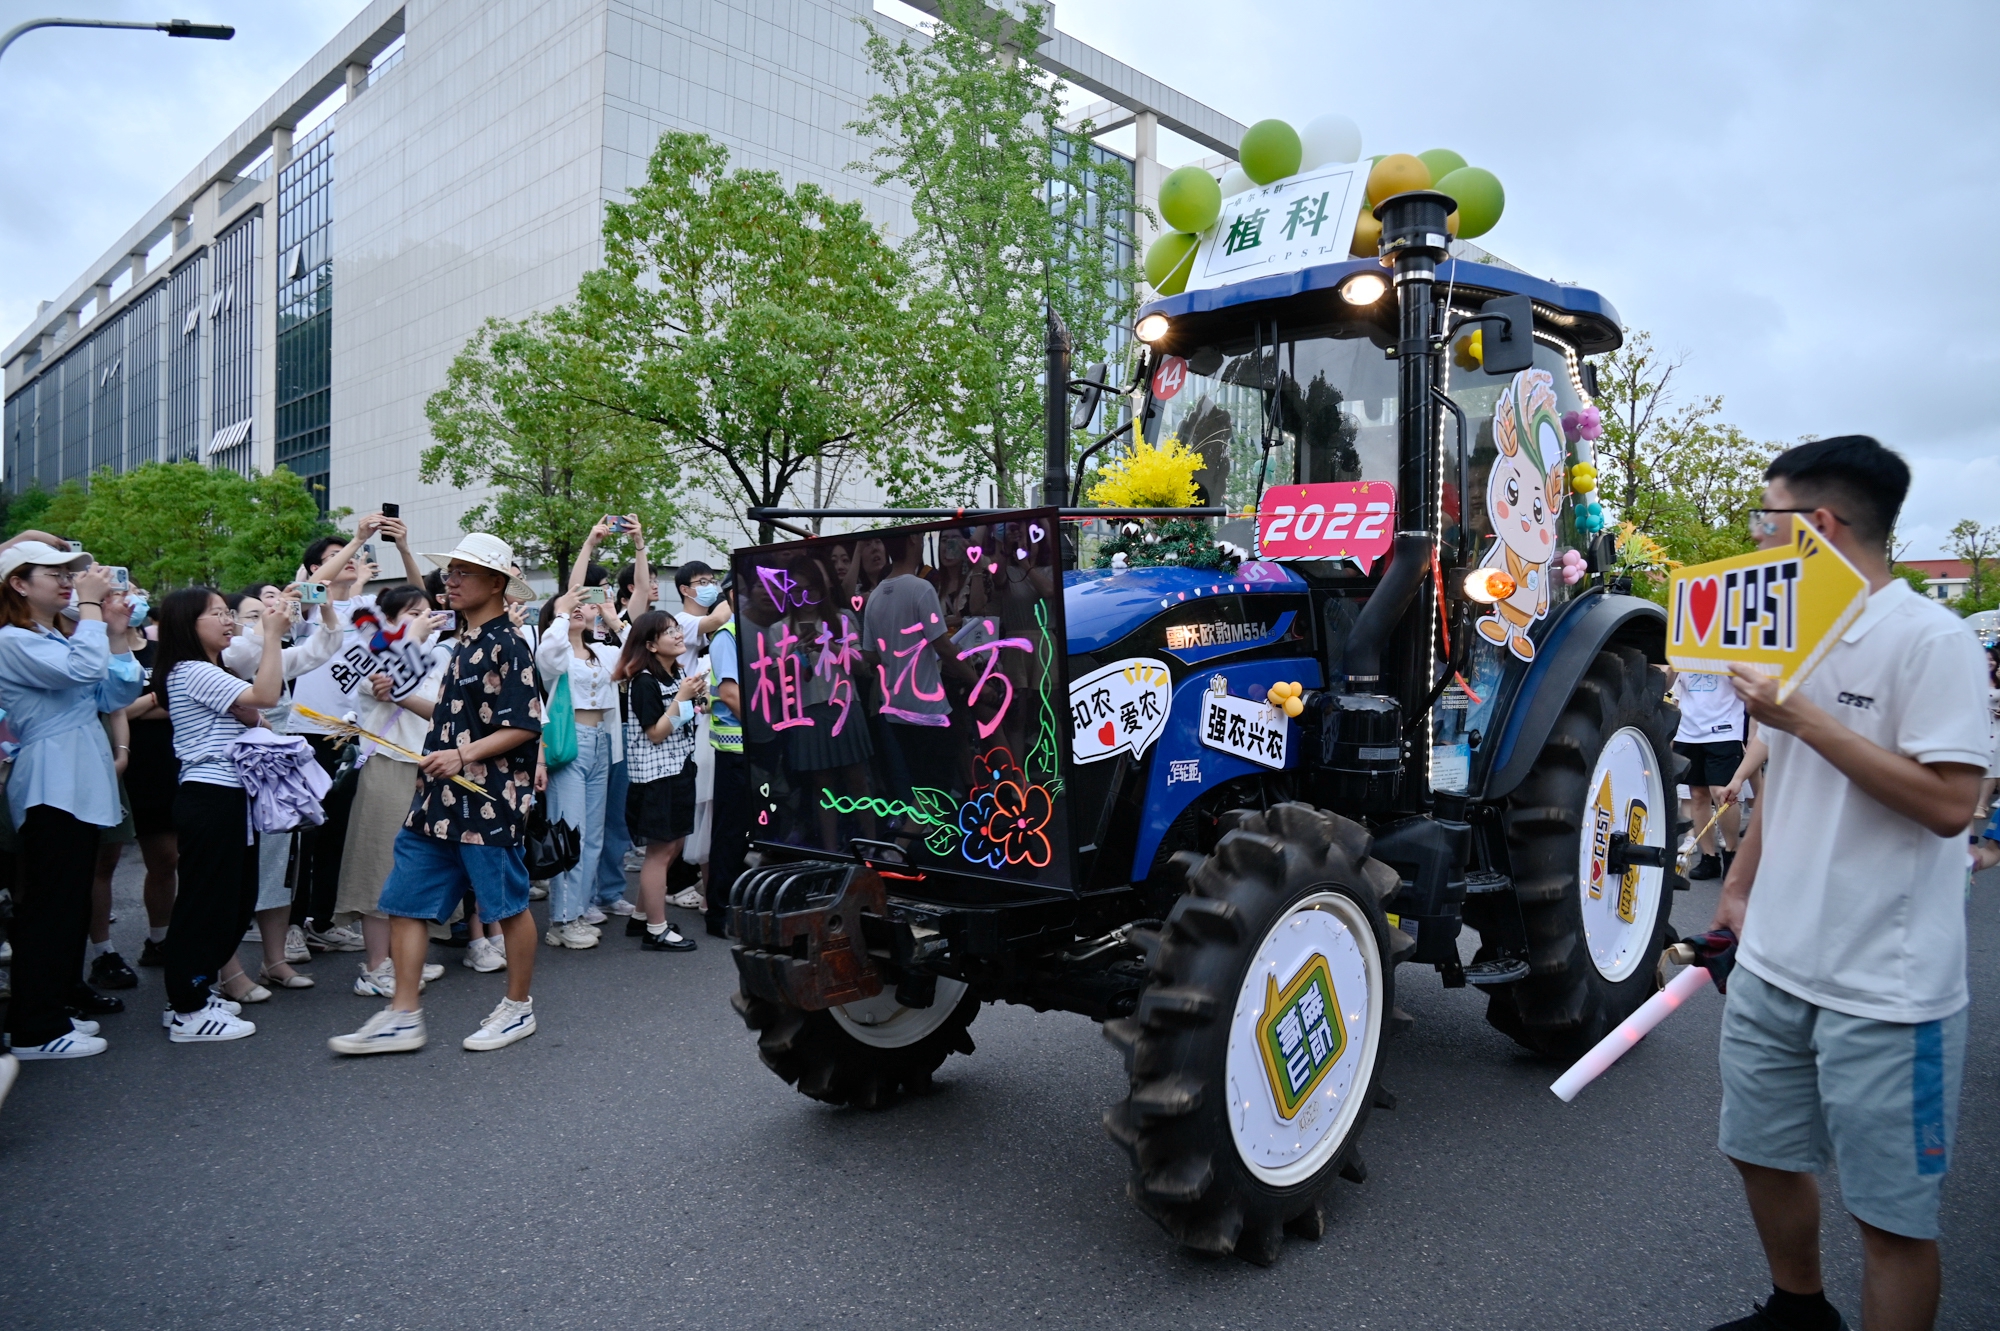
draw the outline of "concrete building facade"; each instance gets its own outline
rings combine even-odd
[[[860,201],[892,236],[908,230],[907,203],[845,168],[868,150],[848,129],[873,91],[864,21],[899,36],[910,30],[867,0],[374,0],[5,348],[4,482],[12,492],[157,460],[197,459],[246,471],[288,466],[333,505],[360,511],[399,501],[418,549],[448,549],[472,496],[419,480],[417,459],[430,440],[423,409],[453,357],[487,318],[520,319],[566,300],[599,257],[602,208],[640,180],[657,137],[671,128],[704,132],[729,147],[733,166],[764,168]],[[1229,161],[1243,126],[1050,27],[1037,61],[1103,101],[1078,111],[1105,130],[1133,124],[1135,193],[1149,206],[1163,176],[1155,144],[1163,126]]]

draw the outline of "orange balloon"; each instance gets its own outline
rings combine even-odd
[[[1433,184],[1428,166],[1419,158],[1410,154],[1389,154],[1376,163],[1368,178],[1367,195],[1370,204],[1375,205],[1394,195],[1415,190],[1428,189]]]
[[[1380,221],[1367,211],[1363,211],[1358,218],[1351,246],[1351,254],[1364,257],[1378,255],[1382,227]]]

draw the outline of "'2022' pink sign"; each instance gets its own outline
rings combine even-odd
[[[1391,547],[1396,509],[1396,486],[1383,480],[1286,485],[1269,488],[1263,495],[1257,514],[1258,557],[1273,560],[1345,558],[1353,560],[1365,575]]]

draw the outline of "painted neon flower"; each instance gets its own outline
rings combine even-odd
[[[998,870],[1006,864],[1005,847],[989,841],[983,830],[994,812],[995,794],[989,790],[978,794],[961,806],[957,817],[956,826],[963,839],[960,848],[961,852],[970,863],[983,865]]]
[[[1038,785],[1025,787],[1015,781],[1005,781],[981,799],[991,799],[990,811],[981,830],[983,839],[995,847],[1009,865],[1025,863],[1037,868],[1046,867],[1052,858],[1051,844],[1045,830],[1052,814],[1052,801],[1046,788]]]
[[[976,793],[994,790],[1006,782],[1023,788],[1027,784],[1020,766],[1006,746],[997,745],[978,757],[973,773],[972,791]]]

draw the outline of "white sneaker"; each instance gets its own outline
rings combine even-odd
[[[393,959],[387,959],[377,971],[369,971],[364,961],[360,967],[361,972],[354,984],[353,991],[357,996],[394,998],[395,976]],[[421,972],[419,989],[420,995],[428,986],[429,982],[441,977],[444,969],[440,963],[426,963]]]
[[[676,894],[669,898],[670,904],[685,909],[701,909],[703,904],[701,895],[698,888],[690,887]]]
[[[306,943],[303,929],[296,924],[288,927],[285,937],[284,948],[284,957],[286,962],[293,965],[310,962],[312,953]]]
[[[208,996],[207,1006],[221,1009],[231,1016],[239,1016],[242,1010],[241,1004],[211,990]],[[176,1016],[175,1010],[169,1006],[163,1010],[161,1027],[170,1029]]]
[[[328,1045],[334,1053],[354,1055],[413,1051],[422,1049],[428,1040],[422,1011],[404,1012],[386,1008],[368,1019],[360,1029],[350,1034],[329,1038]]]
[[[532,1006],[532,998],[518,1002],[503,998],[482,1023],[479,1029],[463,1040],[462,1047],[469,1051],[487,1051],[499,1049],[536,1032],[536,1020]]]
[[[593,904],[587,908],[579,918],[585,924],[594,926],[603,924],[607,920],[607,916],[604,911]]]
[[[72,1017],[70,1021],[72,1028],[76,1033],[89,1036],[96,1036],[100,1034],[101,1028],[100,1024],[93,1020]]]
[[[257,1028],[255,1024],[212,1003],[195,1012],[175,1015],[168,1025],[169,1038],[172,1043],[221,1042],[244,1038],[255,1033]]]
[[[570,921],[559,925],[552,925],[545,935],[544,942],[551,947],[568,948],[580,950],[596,947],[600,941],[598,932],[579,921]]]
[[[626,899],[620,898],[604,908],[613,916],[628,917],[636,913],[636,906]]]
[[[505,969],[504,953],[488,938],[483,936],[474,939],[469,943],[461,960],[461,964],[480,973],[489,973]]]
[[[549,895],[549,890],[545,882],[531,882],[528,898],[532,901],[546,900]]]
[[[72,1030],[38,1046],[14,1048],[13,1053],[19,1059],[25,1061],[81,1058],[100,1054],[108,1048],[108,1042],[101,1037]]]
[[[241,941],[246,944],[251,943],[261,944],[262,940],[261,928],[253,919]]]
[[[309,948],[324,951],[347,952],[365,950],[365,943],[358,931],[342,926],[332,926],[322,930],[315,929],[310,921],[303,931],[303,940]]]
[[[644,858],[644,849],[636,846],[624,854],[621,868],[626,872],[639,872],[643,866]]]
[[[4,1105],[4,1102],[18,1075],[19,1067],[19,1060],[13,1054],[0,1054],[0,1105]]]

